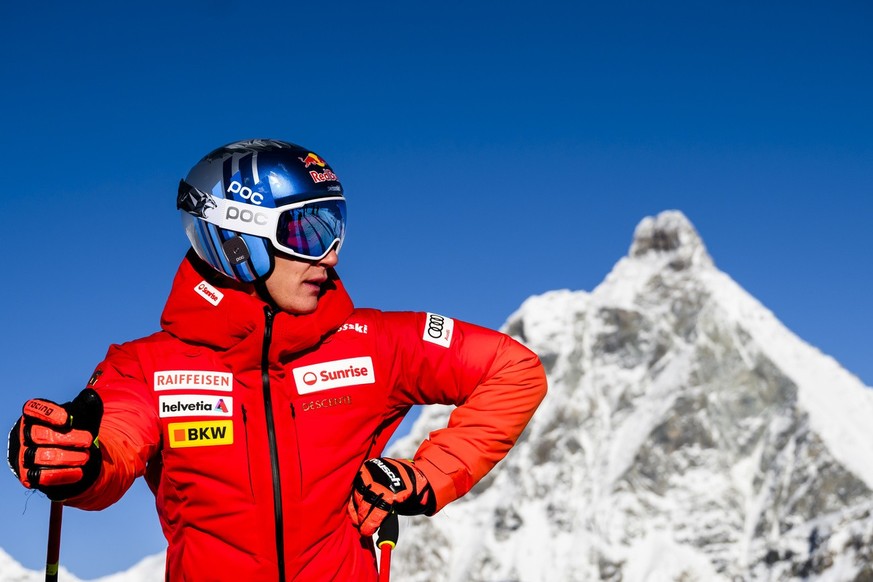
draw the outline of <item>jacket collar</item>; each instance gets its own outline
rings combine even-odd
[[[263,300],[250,294],[250,287],[221,276],[196,256],[193,252],[189,252],[178,269],[161,318],[161,328],[184,341],[223,350],[231,349],[258,331],[258,342],[246,342],[258,346],[265,326],[265,309],[269,307]],[[329,277],[314,313],[303,315],[293,315],[280,311],[274,314],[270,358],[279,357],[311,348],[343,324],[355,307],[335,271],[330,268]]]

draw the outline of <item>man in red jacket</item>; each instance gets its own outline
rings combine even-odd
[[[335,270],[346,227],[346,200],[336,173],[319,155],[297,145],[274,140],[254,140],[229,144],[205,156],[180,183],[177,203],[192,247],[179,268],[161,319],[161,332],[111,348],[80,395],[64,405],[37,398],[28,401],[10,434],[8,460],[22,483],[70,506],[96,511],[115,503],[141,475],[152,489],[167,544],[167,579],[206,581],[375,581],[375,552],[370,538],[388,513],[431,515],[470,490],[514,444],[544,396],[547,379],[536,355],[506,335],[436,314],[355,309]],[[411,460],[380,457],[385,444],[413,404],[456,404],[447,427],[430,434]]]

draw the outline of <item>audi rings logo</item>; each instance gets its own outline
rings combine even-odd
[[[454,328],[454,320],[434,313],[427,313],[422,340],[447,348],[451,345]]]
[[[311,372],[306,372],[302,377],[303,383],[309,386],[313,385],[317,382],[318,378],[315,373]]]
[[[427,321],[427,329],[426,331],[427,335],[434,339],[438,339],[442,337],[445,320],[445,318],[439,315],[431,314]]]

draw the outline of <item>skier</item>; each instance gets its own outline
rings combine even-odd
[[[29,400],[9,436],[8,461],[23,484],[69,506],[98,511],[118,501],[136,478],[143,475],[156,498],[157,511],[167,543],[167,580],[328,581],[375,581],[378,573],[371,537],[388,513],[432,515],[471,489],[512,447],[546,393],[545,373],[536,355],[506,335],[434,313],[392,312],[355,308],[335,270],[346,230],[346,200],[339,179],[323,158],[303,147],[276,140],[252,140],[225,145],[204,157],[180,183],[177,202],[191,247],[179,268],[161,318],[161,332],[110,348],[83,391],[62,406],[41,398]],[[410,460],[381,457],[385,444],[413,404],[456,404],[447,427],[430,434]]]

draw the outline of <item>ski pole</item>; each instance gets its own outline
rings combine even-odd
[[[66,423],[66,429],[85,428],[92,426],[99,426],[103,413],[103,404],[98,394],[92,389],[84,389],[70,404],[63,407],[67,410],[68,417]],[[50,512],[45,577],[45,582],[57,582],[58,578],[63,503],[59,501],[51,501]],[[92,429],[93,445],[99,447],[98,436],[95,429]],[[78,419],[74,420],[74,409]]]
[[[399,524],[397,514],[392,510],[383,521],[379,528],[379,535],[377,545],[381,552],[381,557],[379,571],[379,582],[389,582],[390,574],[390,566],[391,552],[396,545],[399,535]]]
[[[51,504],[49,523],[45,576],[45,582],[57,582],[58,578],[59,560],[61,531],[63,507],[62,502],[54,501]]]

